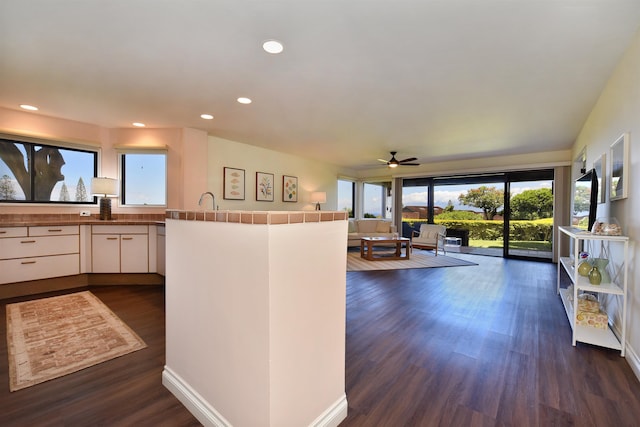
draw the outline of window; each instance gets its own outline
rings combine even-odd
[[[166,152],[129,152],[121,154],[121,205],[138,206],[166,206],[166,179],[167,173]]]
[[[87,186],[90,186],[91,179],[97,175],[98,156],[96,151],[86,150],[62,146],[6,139],[0,139],[0,202],[19,203],[41,203],[80,204],[97,203]]]
[[[380,182],[372,183],[364,182],[364,218],[391,218],[391,182]]]
[[[342,180],[338,180],[338,210],[343,210],[348,212],[348,217],[353,219],[354,215],[354,205],[355,183],[351,181]]]

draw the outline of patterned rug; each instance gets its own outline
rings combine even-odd
[[[425,252],[414,249],[409,260],[369,261],[360,257],[360,252],[347,252],[347,271],[361,271],[384,270],[402,269],[425,268],[442,267],[463,266],[478,265],[475,263],[448,256],[441,255],[435,256],[432,251]]]
[[[7,336],[9,363],[10,391],[15,391],[80,370],[123,355],[145,348],[146,344],[106,306],[89,291],[7,305]]]

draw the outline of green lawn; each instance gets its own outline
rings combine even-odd
[[[510,248],[513,249],[525,250],[546,251],[551,251],[552,247],[551,242],[543,241],[510,241]],[[469,246],[473,247],[488,248],[503,248],[503,240],[478,240],[470,239]]]

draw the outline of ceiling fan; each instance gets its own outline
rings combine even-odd
[[[377,160],[387,164],[388,167],[393,168],[400,166],[400,165],[405,166],[417,166],[420,164],[418,163],[412,163],[418,159],[414,157],[413,157],[401,160],[397,160],[394,156],[398,153],[395,151],[391,151],[390,153],[392,157],[388,160],[379,159]]]

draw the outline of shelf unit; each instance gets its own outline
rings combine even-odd
[[[573,240],[573,254],[569,257],[560,257],[558,264],[557,279],[557,291],[560,296],[572,329],[572,343],[574,347],[577,341],[614,349],[621,351],[621,357],[625,356],[627,312],[627,292],[628,280],[627,276],[628,264],[628,236],[618,236],[596,235],[584,230],[573,227],[566,227],[560,226],[558,230],[558,241],[559,253],[562,254],[562,238],[563,234]],[[609,312],[608,329],[601,329],[590,326],[577,325],[576,320],[577,312],[574,308],[574,304],[578,299],[578,295],[584,291],[602,294],[616,295],[621,298],[622,313],[621,318],[621,329],[617,335],[612,328],[612,318]],[[578,274],[579,255],[581,242],[600,243],[601,251],[608,256],[611,244],[623,244],[624,261],[616,270],[611,272],[611,283],[602,283],[598,285],[592,285],[587,278]],[[560,283],[562,268],[566,271],[573,286],[572,288],[561,288]]]

